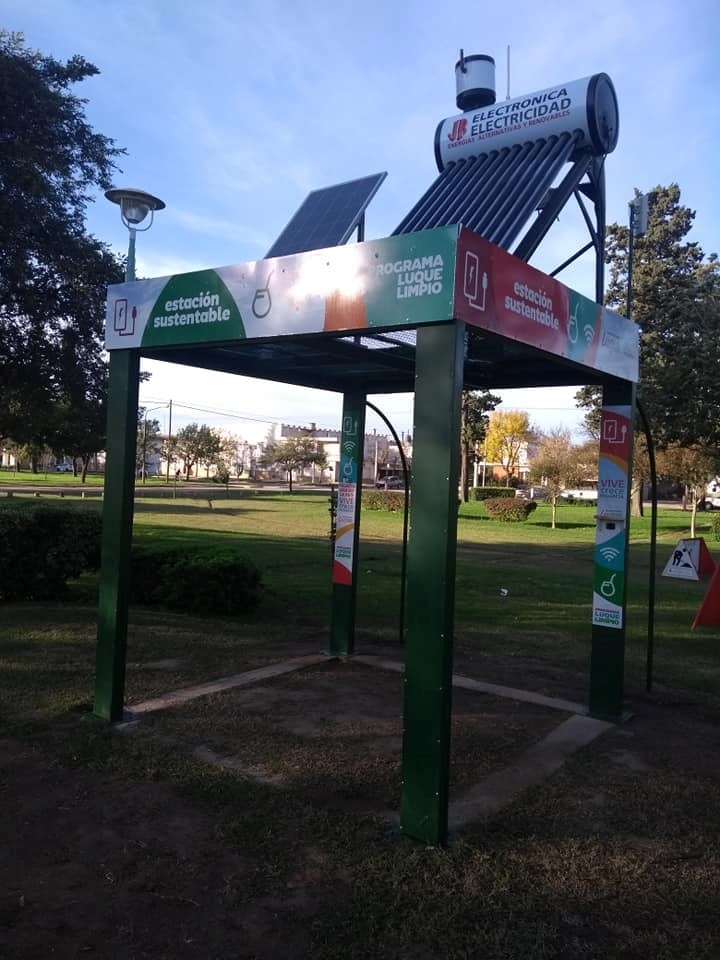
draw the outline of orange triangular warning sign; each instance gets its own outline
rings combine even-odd
[[[699,567],[699,572],[701,576],[709,575],[714,573],[716,566],[708,548],[703,538],[698,538],[700,546]]]
[[[692,625],[692,630],[699,626],[713,626],[720,625],[720,566],[715,569],[704,598]]]

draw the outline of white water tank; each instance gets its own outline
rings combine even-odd
[[[473,55],[465,56],[461,48],[460,57],[455,67],[456,83],[456,102],[458,109],[464,112],[493,104],[496,99],[495,74],[495,62],[493,57],[486,55]]]

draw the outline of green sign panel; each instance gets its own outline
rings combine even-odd
[[[111,286],[108,292],[106,338],[107,349],[186,345],[321,332],[361,331],[370,328],[408,326],[452,319],[457,227],[449,227],[403,236],[185,274]]]

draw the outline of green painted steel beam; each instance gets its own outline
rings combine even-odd
[[[335,656],[350,656],[354,650],[354,637],[357,595],[357,579],[362,481],[364,458],[364,445],[366,402],[366,393],[352,392],[344,395],[341,438],[340,475],[338,479],[338,498],[336,524],[336,541],[334,551],[329,654]]]
[[[125,682],[129,576],[133,517],[139,375],[139,352],[135,350],[110,352],[106,458],[103,511],[101,567],[100,571],[94,715],[111,722],[119,722],[123,716]]]
[[[592,717],[619,722],[624,716],[624,688],[629,532],[631,506],[633,427],[635,408],[635,385],[628,381],[614,379],[606,381],[603,387],[603,406],[601,412],[601,428],[598,501],[589,692],[589,712]],[[614,492],[611,498],[605,492],[606,485]],[[624,481],[624,488],[617,488]]]
[[[431,845],[446,843],[447,827],[450,736],[458,492],[460,401],[463,375],[464,325],[460,323],[418,329],[410,526],[407,563],[407,615],[401,808],[401,831],[407,836]]]

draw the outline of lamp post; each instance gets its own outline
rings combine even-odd
[[[169,406],[171,411],[172,408],[170,400],[169,404],[164,404],[144,410],[143,433],[142,458],[141,471],[142,484],[145,485],[146,479],[146,464],[147,442],[147,434],[148,414],[161,409],[165,409]]]
[[[120,206],[121,218],[123,223],[129,232],[129,242],[125,278],[126,282],[131,282],[135,280],[135,249],[136,233],[147,231],[152,225],[155,211],[165,209],[165,203],[158,198],[146,192],[133,188],[112,188],[105,192],[106,198]],[[139,226],[146,218],[150,214],[150,221],[143,227]]]
[[[646,438],[650,471],[651,493],[651,519],[649,565],[647,638],[646,661],[646,689],[649,694],[652,690],[654,653],[654,622],[657,528],[657,475],[654,446],[650,426],[642,404],[638,398],[636,404]],[[634,253],[634,239],[646,236],[648,224],[649,202],[647,195],[639,193],[629,204],[628,268],[626,314],[631,320],[632,310]]]
[[[140,365],[139,347],[110,350],[107,411],[106,469],[104,491],[101,560],[99,584],[94,714],[107,721],[117,722],[123,719],[127,637],[127,614],[137,449],[137,417]],[[125,279],[128,284],[135,280],[135,240],[138,229],[145,231],[152,225],[154,212],[163,209],[165,204],[155,196],[133,188],[118,188],[105,191],[107,199],[119,205],[122,222],[130,233]]]

